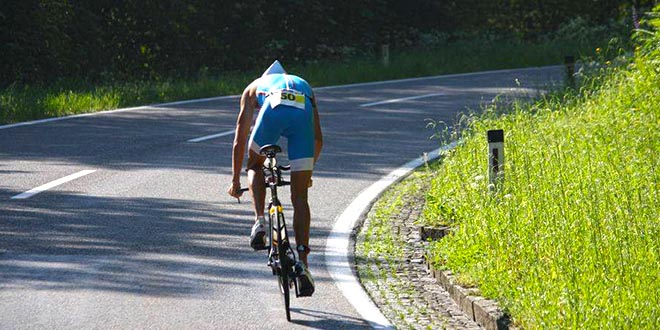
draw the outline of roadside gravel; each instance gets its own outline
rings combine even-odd
[[[420,236],[420,227],[414,222],[421,214],[424,201],[423,192],[427,189],[423,175],[417,172],[397,186],[384,194],[369,213],[356,239],[356,263],[358,275],[365,289],[387,318],[399,329],[483,329],[472,318],[467,316],[452,299],[447,291],[440,286],[424,264],[424,243]]]

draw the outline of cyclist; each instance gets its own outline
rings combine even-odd
[[[310,251],[309,247],[310,213],[308,202],[308,188],[311,184],[312,171],[322,148],[322,135],[316,101],[310,85],[303,79],[297,76],[287,74],[277,59],[264,73],[261,77],[250,83],[242,93],[232,154],[232,181],[226,193],[236,198],[241,196],[240,174],[244,157],[246,144],[255,109],[258,109],[258,115],[249,139],[249,148],[247,165],[248,173],[248,183],[253,203],[256,220],[251,232],[250,243],[251,247],[258,250],[266,248],[266,231],[267,224],[264,215],[266,188],[262,168],[265,157],[259,154],[260,147],[269,144],[277,144],[280,136],[286,137],[288,142],[288,152],[291,168],[291,199],[294,211],[293,225],[300,262],[296,267],[300,273],[299,291],[301,295],[310,296],[314,290],[314,281],[308,269],[307,257]]]

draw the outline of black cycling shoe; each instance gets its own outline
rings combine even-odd
[[[315,290],[314,280],[311,274],[307,268],[301,262],[297,262],[296,267],[295,266],[297,275],[296,278],[299,294],[300,297],[307,297],[312,296]]]

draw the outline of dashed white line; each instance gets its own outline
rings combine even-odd
[[[446,93],[434,93],[432,94],[428,94],[409,97],[393,99],[388,100],[369,103],[359,105],[361,106],[359,107],[366,107],[378,105],[383,104],[394,103],[409,100],[425,98],[443,95]]]
[[[187,142],[194,143],[208,140],[233,134],[235,133],[235,130],[230,130],[232,131],[228,131],[210,135],[200,137],[188,140]]]
[[[416,168],[428,161],[439,157],[442,152],[455,147],[457,143],[452,144],[439,148],[400,167],[367,188],[360,193],[343,212],[338,218],[326,242],[325,253],[327,269],[339,289],[347,299],[367,322],[375,329],[395,329],[368,296],[352,271],[349,260],[350,237],[358,222],[368,211],[377,198],[391,185],[401,180],[408,175]]]
[[[11,199],[26,199],[52,188],[65,183],[87,175],[92,173],[97,170],[84,170],[79,172],[78,172],[56,180],[40,186],[20,194],[15,196],[11,197]]]

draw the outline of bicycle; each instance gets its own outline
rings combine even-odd
[[[270,189],[271,196],[268,207],[269,219],[268,233],[269,247],[268,266],[271,267],[273,275],[278,276],[278,282],[280,290],[283,296],[287,320],[291,322],[290,309],[290,289],[295,288],[296,297],[300,297],[300,293],[296,279],[298,275],[299,271],[296,267],[297,263],[297,257],[289,242],[288,233],[282,206],[278,198],[277,191],[277,187],[290,185],[291,183],[282,179],[282,171],[290,170],[290,166],[285,166],[277,165],[276,155],[282,151],[278,145],[265,145],[260,150],[260,154],[265,155],[266,159],[262,168],[264,175],[266,184]],[[244,188],[239,191],[244,192],[249,190],[249,188]]]

